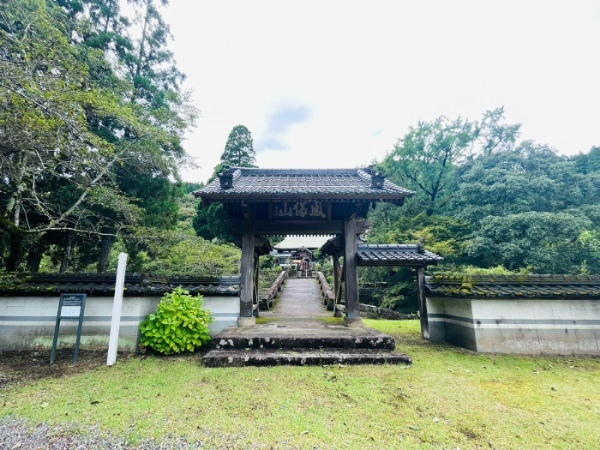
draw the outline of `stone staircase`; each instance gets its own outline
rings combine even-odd
[[[314,279],[290,279],[275,310],[262,314],[267,322],[248,327],[231,327],[223,331],[213,338],[212,349],[201,359],[206,367],[229,367],[290,365],[373,364],[412,364],[411,358],[404,354],[396,352],[394,339],[390,336],[372,329],[360,327],[345,327],[340,321],[333,319],[322,303],[318,286]]]

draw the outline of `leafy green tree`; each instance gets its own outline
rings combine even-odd
[[[481,220],[480,226],[467,250],[479,265],[486,267],[493,267],[499,263],[511,271],[529,267],[535,273],[571,273],[579,270],[581,263],[577,242],[582,232],[592,227],[591,221],[587,217],[564,212],[555,213],[531,211],[503,216],[488,216]]]
[[[127,201],[114,202],[120,195],[111,183],[108,174],[115,164],[121,162],[132,141],[123,141],[120,148],[94,134],[87,125],[86,115],[92,113],[100,117],[112,117],[116,121],[142,132],[141,125],[129,109],[123,107],[114,95],[91,84],[88,67],[82,63],[75,48],[71,46],[62,26],[68,19],[61,9],[39,0],[29,0],[22,2],[11,2],[4,7],[0,16],[0,32],[3,56],[1,63],[3,76],[0,80],[0,170],[3,181],[0,207],[4,210],[0,223],[2,228],[10,237],[10,253],[6,262],[8,270],[15,270],[20,264],[24,248],[24,236],[44,233],[53,230],[90,231],[94,221],[93,205],[117,204],[128,209]]]
[[[128,264],[129,270],[169,275],[175,275],[214,276],[239,274],[241,253],[237,247],[229,244],[216,244],[182,230],[166,231],[153,231],[149,234],[139,228],[140,240],[144,245],[144,250],[133,253],[132,259]],[[116,254],[113,259],[116,261]]]
[[[422,243],[427,249],[444,257],[447,262],[452,262],[464,256],[464,250],[471,237],[472,227],[469,223],[461,219],[448,216],[429,216],[424,212],[412,217],[405,216],[399,219],[394,229],[389,231],[385,237],[387,243]]]
[[[563,156],[559,156],[555,150],[546,146],[527,141],[513,149],[491,154],[483,154],[466,163],[457,171],[455,192],[448,208],[450,213],[476,223],[487,216],[500,216],[531,211],[546,212],[555,212],[583,205],[596,203],[600,195],[600,184],[593,176],[577,173],[574,162]]]
[[[228,137],[224,151],[221,157],[222,164],[238,167],[255,167],[256,154],[253,148],[253,140],[250,132],[244,125],[236,125],[231,131]]]
[[[458,118],[452,121],[443,116],[431,122],[419,122],[416,127],[410,127],[408,133],[396,143],[392,152],[388,154],[380,166],[390,179],[417,192],[416,198],[409,200],[405,213],[416,214],[424,209],[429,214],[440,213],[440,207],[445,206],[453,193],[456,170],[463,164],[479,154],[493,154],[513,147],[520,130],[520,124],[508,125],[504,123],[504,108],[497,108],[484,114],[481,122],[465,120]]]
[[[573,160],[575,164],[577,171],[584,174],[600,173],[600,147],[592,147],[588,153],[581,153],[573,157]]]
[[[504,107],[500,107],[493,110],[485,112],[482,119],[478,138],[480,142],[482,154],[487,155],[512,149],[513,148],[520,133],[521,124],[507,124],[503,123],[504,117]]]
[[[118,34],[128,22],[118,15],[118,1],[27,1],[10,3],[0,12],[1,61],[3,76],[0,82],[0,166],[2,186],[0,227],[9,250],[6,262],[8,269],[17,269],[27,246],[36,246],[35,234],[39,243],[47,232],[75,233],[81,236],[101,236],[102,246],[121,230],[146,221],[157,201],[145,202],[127,191],[130,186],[138,186],[143,178],[149,182],[146,192],[165,193],[167,201],[176,191],[164,188],[171,178],[177,176],[177,166],[182,155],[181,135],[193,119],[194,111],[188,107],[185,95],[178,93],[176,84],[182,78],[172,66],[167,67],[168,52],[163,51],[165,31],[150,0],[135,3],[144,6],[145,38],[135,41]],[[136,68],[136,77],[129,78],[120,76],[119,65]],[[130,170],[137,183],[124,181],[127,167],[143,171],[145,178]],[[169,217],[164,208],[155,208],[164,217]],[[141,77],[148,74],[157,75],[151,80]],[[155,189],[160,182],[164,189]],[[121,58],[111,58],[116,52]]]
[[[594,230],[585,230],[578,236],[578,243],[583,254],[581,259],[582,261],[580,268],[581,272],[586,273],[593,273],[597,274],[600,273],[600,227],[598,227]]]
[[[232,239],[228,228],[226,224],[226,215],[222,203],[216,202],[211,203],[207,208],[202,201],[199,201],[197,208],[197,214],[193,221],[193,225],[197,235],[208,240],[217,239],[226,243]]]
[[[361,302],[394,310],[405,313],[412,313],[418,310],[416,275],[414,268],[402,267],[361,267],[359,271],[361,291]]]
[[[382,164],[384,170],[392,180],[402,185],[417,191],[419,200],[423,205],[428,214],[433,214],[440,201],[444,198],[447,188],[452,180],[456,165],[469,155],[473,144],[477,138],[477,127],[475,123],[458,119],[450,121],[445,117],[441,117],[431,122],[419,122],[416,127],[410,127],[409,132],[397,142],[393,150],[385,159]]]
[[[221,162],[215,168],[209,182],[216,177],[223,170],[225,166],[246,167],[255,167],[255,152],[253,148],[253,142],[250,131],[244,125],[237,125],[232,130],[229,135],[223,154],[221,156]],[[226,224],[226,215],[222,204],[218,202],[214,202],[207,206],[200,201],[197,206],[197,214],[193,221],[193,226],[198,236],[208,240],[216,239],[226,242],[231,240],[231,236],[228,228]]]
[[[420,123],[409,131],[380,165],[393,181],[417,191],[417,195],[407,202],[408,207],[396,208],[381,204],[369,215],[374,228],[369,238],[370,242],[393,243],[422,242],[428,249],[446,257],[439,269],[511,271],[520,270],[557,273],[564,272],[596,273],[599,269],[597,237],[600,233],[600,173],[597,169],[600,152],[595,146],[588,154],[581,154],[571,158],[558,155],[555,149],[529,141],[517,143],[521,125],[504,123],[504,108],[497,108],[484,114],[480,123],[458,120],[451,122],[442,117],[431,123]],[[375,301],[397,307],[410,298],[411,274],[400,270],[361,270],[361,280],[379,286]],[[395,280],[394,285],[385,285],[387,279]]]
[[[135,16],[131,26],[123,27],[129,22],[121,18],[114,20],[119,14],[118,3],[95,9],[98,0],[88,0],[90,4],[88,19],[91,28],[97,31],[89,38],[92,45],[101,42],[106,52],[106,41],[112,42],[113,53],[125,69],[127,83],[121,93],[122,98],[141,108],[153,123],[165,130],[169,130],[169,141],[164,145],[147,148],[157,157],[153,160],[132,160],[125,163],[117,175],[120,188],[128,197],[132,197],[143,212],[141,216],[143,225],[166,230],[177,224],[177,206],[176,199],[182,192],[171,183],[171,177],[178,177],[177,168],[173,163],[184,155],[181,138],[186,128],[192,124],[196,114],[195,110],[189,107],[187,94],[182,92],[180,86],[185,76],[175,66],[172,52],[167,49],[167,42],[170,37],[169,29],[153,0],[138,0],[134,2]],[[114,238],[111,233],[106,233],[102,240],[102,250],[98,267],[98,271],[104,271],[108,263],[108,257]],[[135,37],[131,32],[131,27],[141,30]],[[169,3],[165,0],[159,2],[163,7]],[[138,249],[138,245],[130,245],[131,250]],[[126,135],[130,130],[123,130]]]

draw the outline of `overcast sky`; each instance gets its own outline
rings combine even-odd
[[[172,0],[163,14],[175,38],[170,44],[180,69],[187,75],[186,88],[193,90],[193,102],[201,112],[197,128],[189,135],[184,147],[196,158],[200,168],[182,173],[186,181],[205,182],[218,162],[232,127],[243,124],[252,132],[258,165],[265,168],[310,168],[357,167],[383,158],[417,121],[430,121],[441,115],[479,120],[484,112],[504,105],[508,122],[522,124],[522,138],[550,145],[566,155],[583,152],[600,143],[600,0],[400,1],[352,1]]]

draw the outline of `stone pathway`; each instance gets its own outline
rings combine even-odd
[[[271,311],[260,311],[260,318],[266,318],[266,322],[247,327],[229,327],[214,337],[211,351],[202,358],[204,365],[208,367],[231,367],[254,366],[292,365],[360,364],[411,364],[411,359],[406,355],[394,352],[395,342],[392,337],[372,329],[361,327],[346,327],[339,321],[324,320],[334,316],[323,304],[319,288],[315,279],[288,279],[285,284],[280,299]]]
[[[309,278],[304,278],[300,279],[290,279],[286,280],[281,297],[274,308],[269,311],[260,311],[260,317],[267,317],[275,320],[298,321],[306,321],[312,319],[320,319],[328,317],[333,317],[333,313],[327,310],[323,304],[320,289],[315,279]]]

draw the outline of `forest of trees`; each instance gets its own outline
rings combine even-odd
[[[184,133],[194,126],[197,112],[181,87],[184,78],[168,48],[169,30],[160,13],[167,0],[128,0],[126,16],[120,0],[25,0],[3,3],[0,13],[0,256],[3,271],[112,271],[118,251],[128,252],[130,271],[212,275],[239,271],[239,250],[230,243],[219,203],[205,208],[189,194],[202,185],[181,182],[178,174],[187,157],[182,144]],[[485,112],[479,121],[441,117],[412,126],[377,167],[392,181],[417,193],[401,208],[381,203],[371,214],[370,243],[421,243],[446,259],[442,265],[432,270],[475,272],[599,273],[600,261],[600,147],[579,150],[576,156],[562,156],[546,145],[520,140],[520,124],[506,124],[503,107]],[[380,286],[371,300],[397,309],[414,309],[412,272],[407,269],[362,269],[362,285]],[[241,124],[232,129],[213,177],[226,165],[256,167],[251,132]]]
[[[444,264],[432,270],[467,272],[598,273],[600,269],[600,147],[594,147],[588,152],[569,157],[560,155],[552,148],[529,141],[519,141],[520,124],[505,124],[503,107],[485,113],[480,121],[452,120],[442,117],[430,122],[421,122],[411,128],[378,166],[392,181],[417,192],[402,208],[380,204],[370,217],[374,224],[370,242],[383,243],[419,242],[445,258]],[[363,281],[388,286],[379,290],[375,300],[398,309],[414,309],[414,301],[412,275],[408,269],[363,270]]]
[[[23,0],[18,2],[4,2],[0,11],[0,223],[0,256],[5,270],[107,271],[116,246],[130,254],[130,270],[143,270],[169,267],[169,260],[157,266],[154,262],[167,252],[171,260],[183,241],[196,240],[188,248],[208,245],[197,238],[185,220],[185,187],[179,180],[179,170],[186,159],[181,137],[193,125],[197,112],[181,88],[184,75],[178,70],[168,46],[169,30],[160,13],[167,0],[128,0],[126,16],[121,9],[125,3],[117,0]],[[191,251],[189,256],[214,255],[214,251]],[[229,258],[232,250],[224,249],[224,258]],[[211,270],[217,270],[221,262],[210,265]],[[206,265],[193,264],[198,270]]]

